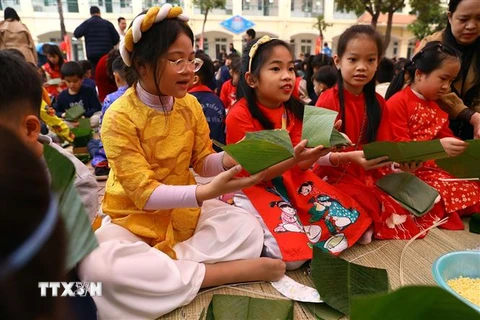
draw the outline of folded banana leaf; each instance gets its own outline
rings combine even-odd
[[[334,128],[335,121],[338,114],[338,112],[324,108],[306,105],[304,111],[302,134],[302,139],[308,139],[307,147],[315,147],[321,145],[325,147],[349,145],[349,141]]]
[[[436,190],[414,175],[406,172],[396,173],[387,175],[376,181],[376,185],[390,195],[396,200],[405,208],[415,215],[420,217],[429,211],[434,206],[435,201],[439,194]]]
[[[480,319],[480,314],[475,310],[464,303],[447,291],[439,287],[417,286],[411,286],[407,287],[403,287],[393,292],[359,297],[354,298],[351,305],[351,311],[350,318],[353,320],[375,320],[379,319],[398,320],[417,320],[432,319],[439,320],[462,319],[476,320]]]
[[[59,196],[59,210],[61,214],[68,237],[67,255],[66,262],[66,270],[68,271],[75,267],[75,265],[89,253],[99,245],[95,237],[81,199],[74,185],[75,173],[75,168],[72,162],[58,151],[48,145],[44,145],[44,157],[51,176],[51,187]]]
[[[76,121],[82,116],[85,114],[85,110],[83,106],[79,105],[76,105],[66,110],[65,115],[65,120],[70,121]]]
[[[333,255],[317,247],[313,247],[313,258],[311,264],[311,271],[313,280],[316,288],[325,303],[342,313],[348,315],[350,311],[350,305],[353,298],[360,295],[379,293],[385,293],[389,291],[389,284],[387,271],[383,269],[371,268],[351,263]]]
[[[208,320],[263,320],[268,319],[289,320],[293,320],[293,301],[285,300],[276,300],[253,298],[245,296],[229,295],[214,295],[208,308],[206,318]]]
[[[286,130],[262,130],[264,131],[251,132],[247,133],[244,139],[234,144],[224,145],[214,140],[213,143],[219,147],[235,159],[248,173],[253,174],[257,173],[294,156],[294,151],[289,134]]]
[[[402,142],[389,142],[385,141],[379,142],[375,142],[363,145],[363,149],[366,159],[373,159],[384,156],[388,156],[389,160],[401,163],[420,162],[445,158],[448,157],[439,140],[438,140]]]
[[[466,140],[468,145],[465,151],[460,155],[456,157],[448,158],[441,159],[436,161],[437,165],[450,173],[455,176],[461,178],[480,178],[480,140],[476,139],[477,140]]]

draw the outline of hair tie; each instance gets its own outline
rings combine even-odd
[[[142,14],[136,17],[127,31],[124,38],[120,43],[119,50],[125,64],[130,67],[131,65],[131,55],[134,49],[134,45],[140,41],[142,37],[142,33],[148,30],[156,23],[166,19],[178,19],[181,21],[186,22],[190,20],[183,12],[182,8],[177,6],[173,7],[172,5],[167,3],[160,7],[153,7],[148,10],[146,14]]]
[[[251,72],[251,67],[252,61],[257,51],[260,46],[273,40],[278,39],[276,38],[271,38],[267,35],[266,35],[257,40],[257,41],[251,48],[249,52],[249,59],[248,72]]]

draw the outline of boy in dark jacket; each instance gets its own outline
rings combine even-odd
[[[222,143],[225,144],[225,119],[226,115],[224,106],[219,98],[209,87],[214,80],[214,68],[213,63],[209,56],[198,51],[195,56],[204,62],[202,66],[195,74],[193,82],[190,87],[189,93],[195,96],[201,105],[210,129],[210,138]],[[218,152],[223,151],[215,145],[212,147]]]
[[[101,113],[101,106],[96,92],[93,88],[83,85],[83,69],[78,62],[66,62],[61,69],[62,79],[67,83],[68,89],[66,89],[59,94],[57,101],[54,107],[56,111],[57,116],[64,118],[68,109],[75,106],[80,105],[85,109],[85,117],[90,119],[90,123],[93,129],[94,128],[98,127]]]

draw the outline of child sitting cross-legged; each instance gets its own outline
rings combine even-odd
[[[93,88],[83,85],[83,78],[84,74],[83,69],[78,62],[66,62],[61,69],[62,79],[67,83],[68,89],[63,90],[59,95],[55,106],[56,112],[59,117],[65,118],[66,112],[69,108],[79,105],[85,109],[84,117],[90,118],[90,125],[94,128],[98,127],[101,112],[101,105],[98,99],[96,91]],[[76,126],[75,121],[71,126]]]

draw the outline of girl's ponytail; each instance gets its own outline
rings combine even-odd
[[[404,66],[400,72],[399,71],[390,84],[388,88],[385,96],[385,100],[387,100],[392,96],[399,91],[403,89],[405,82],[405,78],[406,74],[409,78],[407,79],[412,79],[412,78],[415,74],[416,69],[412,61],[408,61]]]

